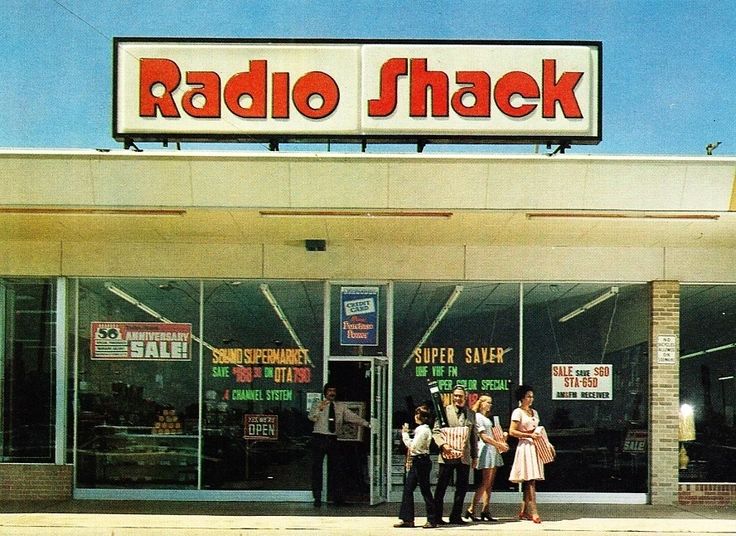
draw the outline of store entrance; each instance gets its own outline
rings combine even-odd
[[[349,437],[343,437],[340,442],[343,456],[347,501],[378,504],[388,500],[388,475],[390,471],[389,452],[388,371],[391,358],[392,322],[390,318],[392,309],[392,287],[390,283],[361,284],[328,282],[326,289],[326,331],[325,352],[328,380],[338,386],[338,398],[350,403],[355,412],[372,424],[369,430],[362,427],[348,428]]]
[[[369,431],[362,427],[349,424],[345,424],[340,432],[339,442],[341,454],[340,458],[342,467],[338,469],[343,483],[343,487],[346,495],[344,500],[351,503],[368,503],[370,486],[368,464],[370,445]],[[338,400],[348,403],[349,409],[363,418],[369,421],[370,399],[370,361],[350,361],[346,362],[332,361],[329,364],[329,382],[335,384],[338,389]]]
[[[347,403],[351,411],[370,422],[371,426],[369,430],[359,426],[344,424],[342,430],[338,432],[341,457],[339,470],[345,493],[344,501],[358,503],[366,503],[373,505],[388,501],[387,473],[388,469],[388,433],[387,380],[388,364],[385,358],[368,358],[361,360],[331,360],[329,364],[329,381],[338,387],[338,399]]]

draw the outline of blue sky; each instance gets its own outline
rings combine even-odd
[[[603,140],[599,145],[574,147],[570,153],[615,154],[704,155],[707,143],[722,141],[715,155],[736,155],[736,11],[731,1],[697,1],[659,0],[506,2],[498,0],[475,1],[311,0],[144,1],[140,0],[3,0],[0,4],[0,147],[69,148],[121,147],[111,136],[112,36],[130,36],[315,38],[591,40],[603,42]],[[450,147],[427,147],[426,151],[531,152],[530,146]],[[262,147],[230,144],[216,148],[249,149]],[[184,148],[207,149],[207,145],[184,144]]]

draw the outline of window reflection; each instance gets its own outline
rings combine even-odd
[[[172,326],[180,326],[194,337],[199,331],[199,285],[197,281],[109,280],[81,280],[79,284],[78,379],[78,485],[85,487],[150,487],[191,488],[197,486],[198,450],[198,423],[199,341],[193,337],[184,335]],[[98,345],[99,339],[111,332],[118,340],[126,329],[133,340],[129,346]]]
[[[482,394],[491,394],[494,402],[492,415],[497,415],[506,429],[511,411],[511,400],[518,372],[519,308],[519,285],[483,282],[444,283],[438,282],[402,282],[395,284],[394,388],[393,421],[395,428],[400,428],[403,423],[413,423],[414,408],[423,402],[432,407],[427,383],[430,378],[436,380],[446,405],[450,403],[450,394],[455,383],[466,386],[470,406]],[[401,486],[403,455],[398,432],[394,432],[393,487]],[[508,471],[510,463],[500,469],[496,481],[498,486],[508,487]]]
[[[736,482],[736,469],[732,463],[733,451],[736,446],[736,421],[735,417],[736,397],[736,324],[736,285],[681,285],[680,335],[680,402],[692,407],[694,414],[695,440],[683,439],[682,446],[687,454],[687,459],[681,460],[680,481]]]
[[[203,426],[204,437],[203,486],[214,489],[309,489],[309,465],[311,426],[307,416],[308,393],[321,393],[323,302],[323,284],[318,282],[260,281],[213,282],[205,282],[204,301],[204,336],[215,348],[205,351],[203,375],[204,387]]]
[[[534,386],[535,406],[558,453],[557,461],[547,467],[544,491],[647,492],[647,480],[648,330],[648,291],[646,285],[532,284],[524,285],[524,383]]]
[[[49,281],[14,279],[1,279],[0,285],[0,382],[0,460],[12,462],[53,462],[55,409],[54,368],[53,358],[55,343],[55,285]]]

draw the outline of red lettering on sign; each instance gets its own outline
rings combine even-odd
[[[395,111],[397,103],[397,93],[398,77],[403,76],[407,74],[407,58],[391,58],[382,65],[380,72],[380,91],[378,99],[370,99],[368,102],[368,115],[371,117],[386,117],[390,115]]]
[[[583,116],[574,93],[575,88],[583,76],[583,72],[564,72],[558,80],[556,78],[556,60],[546,58],[543,62],[543,118],[555,118],[556,102],[560,104],[563,115],[567,118],[582,118]]]
[[[189,85],[200,85],[184,93],[182,99],[182,107],[187,114],[193,117],[220,118],[220,78],[217,73],[205,71],[199,72],[188,72],[186,76],[186,83]],[[204,100],[204,105],[199,107],[192,101],[199,96]]]
[[[339,89],[334,79],[327,74],[322,72],[313,71],[302,76],[295,84],[293,91],[293,98],[294,104],[298,111],[304,116],[313,119],[321,119],[331,114],[336,108],[339,102]],[[309,100],[314,96],[321,98],[322,102],[319,106],[313,107]]]
[[[224,101],[229,110],[237,116],[245,118],[266,118],[266,81],[267,77],[265,60],[251,60],[249,64],[250,71],[238,73],[231,77],[225,85],[224,92]],[[245,95],[251,98],[248,107],[242,105],[242,99]]]
[[[412,59],[410,63],[410,92],[409,109],[411,117],[427,117],[427,91],[431,89],[432,117],[448,117],[448,87],[449,83],[447,74],[441,71],[428,71],[426,67],[427,61],[425,57],[421,59]]]
[[[289,117],[289,101],[288,97],[289,89],[289,73],[278,72],[273,74],[272,79],[272,118],[285,119]]]
[[[465,117],[490,117],[491,113],[490,106],[491,81],[490,77],[486,72],[478,71],[460,71],[456,73],[456,83],[461,84],[471,84],[467,87],[462,87],[453,94],[451,104],[454,111],[459,115]],[[463,102],[465,95],[471,95],[474,103],[470,106]]]
[[[239,117],[247,119],[262,119],[268,117],[268,62],[264,60],[250,60],[249,70],[233,74],[222,87],[220,75],[212,71],[192,71],[186,73],[185,84],[191,87],[181,96],[181,107],[188,116],[198,118],[216,118],[221,116],[221,98],[229,111]],[[314,71],[303,74],[290,89],[290,72],[272,72],[271,117],[279,119],[289,118],[291,102],[302,116],[311,119],[322,119],[333,113],[339,104],[340,91],[337,83],[328,73]],[[172,60],[160,58],[152,58],[140,60],[139,116],[144,117],[181,117],[174,93],[181,85],[181,72],[178,65]]]
[[[558,80],[556,70],[556,60],[542,59],[541,81],[528,72],[512,71],[501,75],[492,91],[490,75],[484,71],[455,71],[455,83],[462,86],[450,95],[449,74],[441,70],[428,70],[426,58],[391,58],[380,67],[379,97],[368,101],[368,117],[386,117],[395,112],[398,101],[398,78],[409,74],[409,116],[414,117],[449,117],[450,107],[458,115],[464,117],[491,117],[491,92],[497,108],[506,116],[517,118],[529,116],[538,108],[541,98],[543,118],[555,118],[558,104],[565,118],[582,118],[582,113],[574,92],[584,73],[568,71],[562,73]],[[511,102],[520,96],[524,102]]]
[[[530,75],[526,73],[518,71],[514,71],[503,75],[496,84],[494,95],[497,106],[505,115],[512,117],[523,117],[532,113],[537,106],[536,104],[522,104],[518,106],[513,106],[511,102],[512,96],[517,95],[529,99],[539,97],[539,88],[535,79]]]
[[[139,113],[141,117],[155,117],[157,108],[163,117],[180,117],[176,104],[171,93],[180,85],[181,73],[176,63],[168,59],[144,58],[140,60],[139,89]],[[162,85],[163,93],[159,96],[154,95],[154,86]]]

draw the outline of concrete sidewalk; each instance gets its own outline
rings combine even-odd
[[[325,507],[318,510],[302,504],[246,503],[195,503],[134,501],[70,501],[62,503],[34,503],[0,502],[0,534],[7,536],[191,536],[199,535],[228,536],[269,534],[280,535],[324,535],[375,536],[389,534],[492,534],[496,536],[552,533],[578,536],[636,534],[683,535],[736,534],[736,507],[669,507],[642,505],[571,505],[541,504],[540,508],[543,524],[515,519],[516,505],[498,504],[493,514],[501,520],[497,523],[472,523],[462,527],[446,526],[429,531],[422,529],[393,529],[399,504],[389,504],[376,507],[352,506],[339,508]],[[417,517],[417,525],[423,524],[425,517]]]

